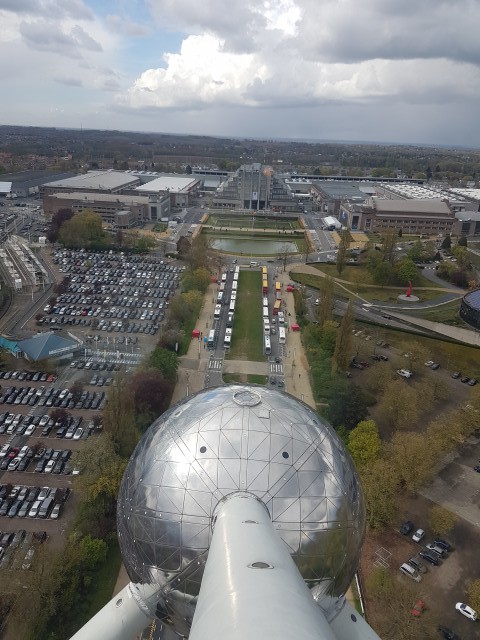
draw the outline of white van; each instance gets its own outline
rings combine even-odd
[[[258,262],[256,261],[251,261],[250,263],[250,267],[256,267],[258,266]]]
[[[400,571],[405,575],[409,577],[415,581],[415,582],[419,582],[422,580],[421,576],[411,565],[407,563],[403,563],[400,567]]]

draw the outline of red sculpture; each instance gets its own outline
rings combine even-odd
[[[410,280],[408,284],[409,284],[408,288],[405,293],[406,297],[410,297],[412,293],[412,284]]]

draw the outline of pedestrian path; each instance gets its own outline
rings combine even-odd
[[[220,359],[211,358],[208,364],[208,368],[212,370],[222,370],[223,365],[223,361],[224,360]]]
[[[284,369],[283,364],[279,363],[270,363],[270,372],[274,374],[282,374],[284,373]]]

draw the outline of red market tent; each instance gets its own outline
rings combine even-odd
[[[296,323],[292,323],[291,328],[292,331],[300,331],[300,326]]]
[[[200,336],[200,330],[196,329],[195,328],[192,332],[192,338],[197,338],[197,340]]]

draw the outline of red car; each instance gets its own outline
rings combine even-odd
[[[52,374],[48,376],[47,381],[48,382],[55,382],[55,381],[57,378],[57,376],[53,374]]]
[[[11,449],[7,457],[10,459],[12,459],[16,457],[20,450],[20,448],[19,447],[15,447]]]
[[[411,612],[412,616],[418,617],[421,615],[425,608],[425,604],[423,600],[419,599],[414,606]]]

